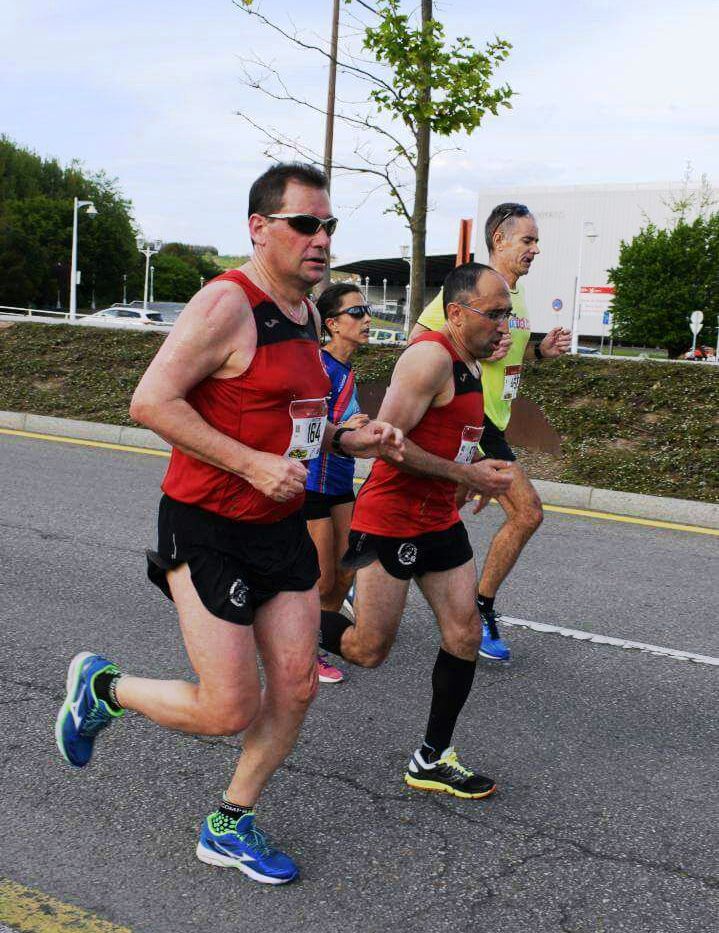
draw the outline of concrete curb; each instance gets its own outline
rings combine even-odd
[[[533,480],[544,504],[604,512],[612,514],[714,529],[719,529],[719,505],[690,500],[636,494],[576,485],[538,480]],[[167,443],[152,432],[146,429],[14,412],[0,411],[0,428],[23,431],[167,451],[171,448]],[[362,479],[369,473],[370,461],[358,460],[356,475]]]
[[[0,427],[4,428],[57,436],[159,450],[169,451],[171,446],[151,431],[141,428],[51,417],[27,413],[0,411]]]

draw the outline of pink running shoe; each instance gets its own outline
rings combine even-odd
[[[329,663],[325,655],[317,654],[317,663],[318,675],[320,683],[326,683],[330,684],[339,683],[344,680],[344,676],[343,672]]]

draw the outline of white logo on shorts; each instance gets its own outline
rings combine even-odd
[[[402,543],[398,550],[398,560],[402,565],[407,566],[414,564],[417,558],[418,551],[416,546],[411,543]]]
[[[231,603],[238,608],[243,608],[246,604],[249,588],[242,579],[239,578],[232,583],[229,592],[229,598]]]

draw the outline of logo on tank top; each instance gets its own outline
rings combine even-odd
[[[239,578],[233,582],[229,590],[229,599],[232,604],[238,608],[242,608],[246,605],[249,588],[242,579]]]
[[[276,325],[280,323],[278,319],[271,319],[264,322],[266,327],[270,329],[274,327]]]
[[[404,566],[409,566],[415,563],[418,553],[416,545],[405,541],[398,549],[397,555],[400,563]]]

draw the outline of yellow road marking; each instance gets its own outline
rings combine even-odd
[[[547,511],[617,522],[634,524],[657,528],[715,536],[719,536],[719,529],[627,516],[582,509],[548,505],[542,507]],[[169,452],[147,448],[51,435],[12,429],[0,428],[0,434],[99,448],[169,458]],[[363,479],[355,477],[354,484],[361,485]],[[496,506],[496,501],[492,499],[492,504]]]
[[[645,519],[641,518],[559,506],[543,505],[543,509],[547,511],[612,521],[635,524],[664,529],[719,536],[719,529],[714,529],[656,520]]]
[[[7,924],[19,933],[133,933],[128,927],[120,926],[99,917],[81,908],[65,903],[42,892],[0,877],[0,923]]]
[[[169,453],[165,451],[127,445],[74,438],[30,432],[12,429],[0,428],[0,434],[45,440],[55,442],[135,453],[169,458]]]

